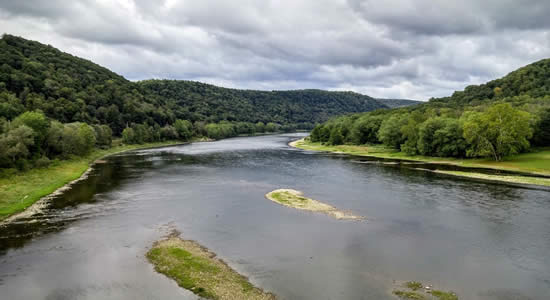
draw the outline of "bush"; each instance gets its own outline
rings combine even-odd
[[[49,158],[45,156],[43,156],[41,157],[35,161],[34,165],[38,168],[44,168],[49,166],[51,162]]]

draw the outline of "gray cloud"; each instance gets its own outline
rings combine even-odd
[[[180,0],[148,1],[144,0],[26,1],[0,0],[0,27],[2,31],[47,43],[73,54],[90,59],[131,79],[164,78],[197,80],[238,88],[273,89],[315,88],[339,90],[352,90],[378,97],[394,97],[427,99],[433,96],[445,96],[470,84],[477,84],[505,74],[525,64],[550,56],[550,2],[542,0],[433,1],[423,0],[322,0],[268,1]]]

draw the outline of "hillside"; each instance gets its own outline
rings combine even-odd
[[[387,107],[371,97],[351,92],[331,92],[319,90],[265,91],[230,89],[192,81],[170,80],[145,80],[137,83],[142,89],[160,96],[168,102],[173,103],[180,107],[184,107],[186,111],[184,118],[189,119],[216,121],[220,120],[239,121],[252,121],[273,122],[281,124],[294,123],[313,123],[326,121],[331,116],[354,112],[362,112]]]
[[[312,131],[311,140],[330,145],[351,144],[359,145],[366,144],[382,144],[387,147],[402,151],[406,155],[416,155],[446,157],[489,157],[495,160],[501,160],[510,155],[528,151],[533,146],[550,146],[550,59],[545,59],[521,68],[501,78],[479,85],[465,87],[465,91],[456,91],[452,96],[430,100],[429,102],[408,107],[377,111],[338,117],[318,126]]]
[[[181,81],[149,80],[140,82],[131,82],[111,71],[94,63],[60,51],[51,46],[10,35],[4,35],[0,41],[0,117],[10,120],[25,111],[41,110],[49,117],[63,123],[76,122],[85,122],[89,124],[107,124],[117,136],[131,123],[144,123],[150,126],[162,126],[174,123],[176,119],[184,119],[193,123],[199,121],[210,122],[229,121],[275,123],[303,128],[311,128],[315,122],[322,122],[333,116],[348,113],[361,112],[388,107],[371,97],[351,92],[330,92],[318,90],[278,91],[262,91],[227,89],[197,82]]]
[[[395,108],[411,106],[423,103],[422,101],[413,100],[405,99],[392,99],[380,98],[376,98],[377,101],[382,103],[390,108]]]
[[[481,85],[472,85],[467,87],[462,91],[455,91],[452,96],[440,98],[431,99],[430,102],[437,102],[460,106],[470,104],[475,105],[483,102],[496,101],[507,98],[524,95],[533,98],[545,97],[550,95],[550,59],[544,59],[520,68],[499,79],[493,80]]]

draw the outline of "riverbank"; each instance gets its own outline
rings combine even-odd
[[[349,212],[339,210],[332,206],[310,198],[304,197],[302,192],[291,189],[278,189],[264,195],[266,198],[281,205],[297,209],[323,213],[335,218],[337,219],[360,220],[365,218],[363,217],[354,215]]]
[[[24,211],[42,198],[57,192],[61,192],[67,188],[70,183],[85,178],[92,165],[97,161],[110,155],[132,150],[160,147],[182,144],[184,143],[180,141],[170,141],[166,142],[151,143],[135,145],[120,145],[107,149],[97,149],[88,155],[83,157],[77,157],[67,160],[56,161],[46,168],[36,168],[23,172],[19,172],[11,176],[4,178],[0,178],[0,221],[6,221],[11,218]]]
[[[492,161],[485,159],[465,159],[443,158],[420,156],[410,156],[398,151],[381,146],[336,145],[336,146],[323,145],[319,143],[308,142],[305,138],[289,143],[289,146],[305,150],[320,151],[369,157],[388,159],[403,160],[434,164],[441,164],[450,165],[467,168],[478,168],[502,171],[520,172],[531,176],[511,175],[492,175],[475,172],[445,171],[437,170],[436,173],[494,181],[523,184],[550,186],[550,179],[542,176],[550,176],[550,149],[540,149],[539,151],[511,156],[500,162]]]
[[[203,298],[210,299],[276,299],[273,294],[267,293],[251,284],[248,279],[235,271],[221,259],[217,258],[215,254],[199,244],[193,241],[185,240],[178,237],[179,233],[174,233],[165,239],[155,243],[150,251],[146,255],[148,259],[154,266],[156,271],[174,280],[180,286]]]

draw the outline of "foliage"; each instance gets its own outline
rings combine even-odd
[[[528,140],[532,135],[532,129],[530,125],[530,114],[513,108],[511,105],[507,104],[498,104],[491,107],[485,112],[474,112],[463,115],[463,119],[464,136],[467,141],[471,145],[467,152],[468,156],[491,156],[498,162],[505,156],[516,154],[528,149],[530,145]]]
[[[361,112],[389,106],[368,96],[350,92],[332,92],[316,90],[276,91],[260,91],[229,89],[192,81],[153,80],[131,82],[109,70],[91,62],[60,51],[47,45],[6,34],[0,40],[0,140],[0,168],[16,168],[23,169],[36,165],[43,165],[48,160],[88,154],[94,147],[105,148],[111,147],[113,136],[121,136],[125,144],[139,144],[176,139],[187,141],[196,136],[205,136],[216,139],[245,134],[311,129],[315,122],[322,122],[335,115],[353,112]]]
[[[445,157],[489,157],[498,162],[507,156],[529,151],[532,146],[550,146],[550,82],[544,79],[550,77],[550,59],[546,59],[517,70],[504,77],[479,86],[469,86],[464,91],[456,92],[450,97],[429,100],[430,102],[409,107],[375,111],[338,117],[316,126],[311,132],[310,140],[328,145],[347,144],[357,145],[370,144],[381,144],[400,150],[408,155],[419,155]],[[344,138],[330,138],[335,128],[339,128]]]

